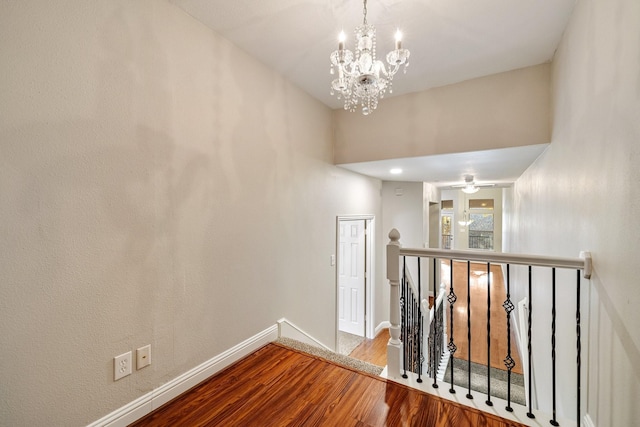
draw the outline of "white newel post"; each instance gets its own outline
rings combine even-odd
[[[390,286],[390,338],[387,349],[387,355],[388,377],[398,379],[401,377],[403,345],[400,339],[400,269],[399,265],[400,247],[400,234],[395,228],[390,231],[389,235],[390,241],[387,246],[387,258],[386,262],[387,272],[387,276]]]

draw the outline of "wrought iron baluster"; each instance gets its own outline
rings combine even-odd
[[[434,297],[433,301],[434,321],[433,319],[434,324],[433,357],[432,361],[433,371],[433,388],[438,388],[437,379],[437,371],[439,364],[439,357],[438,350],[439,346],[438,344],[441,337],[437,332],[438,321],[437,310],[437,296],[436,292],[437,274],[436,268],[437,264],[437,260],[434,256],[433,261],[433,285],[434,289],[433,291]]]
[[[412,346],[410,355],[411,357],[411,362],[410,367],[411,367],[410,371],[416,373],[415,361],[416,359],[416,342],[415,327],[416,305],[415,296],[412,292],[411,301],[411,330],[410,328]]]
[[[453,259],[450,259],[450,290],[449,295],[447,299],[449,303],[450,313],[450,334],[449,339],[448,348],[450,355],[450,363],[451,367],[450,376],[450,393],[455,394],[454,383],[454,355],[457,349],[456,345],[454,343],[453,329],[454,309],[454,304],[457,299],[457,297],[454,292],[453,281]]]
[[[581,336],[580,313],[580,289],[581,279],[580,274],[581,274],[580,270],[577,270],[577,292],[576,325],[577,347],[577,425],[580,425],[581,415],[581,348]]]
[[[468,343],[468,392],[466,397],[473,400],[473,396],[471,393],[471,326],[470,289],[470,261],[467,261],[467,327],[468,331],[467,335]]]
[[[414,371],[418,376],[418,382],[422,382],[422,378],[420,378],[422,372],[422,368],[420,365],[420,342],[421,344],[420,335],[420,300],[416,297],[414,297],[414,305],[415,315],[413,327],[415,343],[416,343],[415,350],[413,354]]]
[[[493,402],[491,400],[491,359],[490,355],[491,339],[491,326],[490,322],[491,318],[491,280],[490,263],[487,263],[487,399],[485,403],[489,406],[493,406]]]
[[[513,412],[513,408],[511,406],[511,376],[512,370],[515,365],[515,362],[511,355],[511,322],[510,313],[515,309],[510,297],[510,265],[506,264],[506,290],[507,292],[506,299],[503,305],[506,313],[507,321],[507,355],[504,361],[504,363],[507,369],[507,405],[505,409],[509,412]]]
[[[433,357],[434,337],[434,333],[435,335],[433,324],[434,323],[430,322],[428,328],[429,326],[428,347],[428,352],[429,357],[428,366],[428,375],[431,377],[433,374]]]
[[[418,257],[418,294],[416,297],[418,322],[417,333],[418,334],[417,341],[417,363],[418,377],[417,382],[421,384],[422,380],[421,376],[422,374],[422,367],[424,359],[422,345],[423,338],[422,333],[422,318],[421,301],[422,297],[421,278],[421,259],[422,258]]]
[[[415,295],[411,292],[411,315],[410,320],[411,318],[410,329],[411,343],[410,362],[410,371],[416,373],[415,365],[416,353],[415,326],[415,314],[416,310]]]
[[[411,361],[411,370],[413,373],[417,373],[416,366],[417,340],[416,342],[416,318],[417,312],[416,308],[417,305],[415,295],[411,288],[411,299],[412,303],[411,308],[411,330],[410,328],[412,344]]]
[[[527,347],[528,355],[528,386],[529,406],[529,410],[526,416],[534,420],[535,416],[532,411],[532,366],[532,336],[531,332],[532,324],[531,326],[532,318],[532,268],[530,265],[528,268],[528,297],[529,301],[528,308],[528,333],[527,331],[528,339],[528,343]]]
[[[443,304],[441,303],[435,311],[435,316],[437,317],[436,340],[436,352],[437,356],[435,362],[435,369],[437,374],[442,358],[443,352],[443,327],[444,323],[443,314]]]
[[[556,269],[552,267],[552,335],[551,340],[552,346],[552,350],[551,354],[552,358],[552,413],[553,417],[550,421],[551,425],[558,426],[559,424],[556,419],[556,341],[555,337],[556,333]]]
[[[401,311],[401,341],[404,345],[403,350],[403,364],[404,372],[402,376],[404,379],[408,378],[407,371],[407,354],[409,346],[407,330],[408,311],[407,302],[407,290],[408,286],[406,276],[406,256],[403,256],[402,284],[400,301]]]

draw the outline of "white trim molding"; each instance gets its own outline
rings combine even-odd
[[[278,325],[273,325],[237,345],[201,364],[135,400],[125,405],[102,418],[92,423],[87,427],[124,427],[146,415],[220,371],[263,346],[278,339]]]
[[[277,321],[278,327],[278,336],[281,337],[290,338],[307,344],[325,349],[326,350],[333,351],[335,350],[330,348],[285,318],[283,318]]]
[[[376,327],[374,333],[374,337],[376,337],[383,329],[387,329],[390,328],[391,325],[389,321],[383,321],[377,326]]]
[[[375,305],[373,301],[373,296],[375,293],[375,287],[376,279],[375,274],[377,261],[375,257],[376,219],[374,214],[361,214],[359,215],[338,215],[336,218],[336,246],[335,251],[336,257],[339,253],[339,227],[341,221],[347,221],[364,220],[366,233],[366,257],[365,261],[366,265],[365,288],[365,338],[374,339],[375,335],[373,324],[373,319],[375,319]],[[338,268],[335,268],[335,285],[336,311],[335,315],[336,323],[336,349],[338,346],[338,334],[339,330],[338,323],[338,305],[339,297],[338,293],[339,275]],[[338,267],[339,260],[337,260],[336,267]]]

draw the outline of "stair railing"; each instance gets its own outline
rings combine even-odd
[[[433,378],[438,371],[446,343],[445,322],[443,315],[443,303],[445,296],[445,288],[441,287],[437,296],[428,295],[435,300],[435,305],[430,307],[429,299],[423,296],[424,289],[422,285],[421,262],[417,263],[417,284],[413,279],[409,267],[406,262],[406,257],[402,257],[403,264],[400,295],[401,321],[400,339],[403,344],[402,364],[403,370],[402,378],[408,378],[407,371],[417,374],[417,382],[422,383],[422,374],[426,371],[427,375]]]
[[[429,303],[427,299],[422,298],[422,294],[420,265],[418,263],[418,286],[413,280],[410,271],[406,263],[406,258],[403,256],[403,262],[400,299],[401,319],[400,339],[403,344],[402,361],[403,372],[402,377],[406,379],[408,376],[407,372],[412,372],[418,375],[417,382],[421,384],[425,359],[424,350],[424,344],[426,341],[424,334],[424,313],[429,313]]]
[[[524,367],[528,377],[528,406],[526,415],[530,418],[535,418],[532,405],[532,308],[532,267],[546,267],[551,269],[551,293],[550,297],[551,325],[551,400],[552,414],[551,425],[558,426],[557,416],[556,329],[556,269],[571,269],[576,271],[576,375],[576,409],[578,426],[581,418],[581,334],[580,297],[581,277],[590,279],[592,263],[590,253],[584,251],[579,258],[567,258],[475,251],[401,248],[399,232],[394,228],[389,234],[390,241],[387,247],[387,276],[390,286],[390,338],[387,349],[387,375],[390,379],[402,381],[401,378],[406,378],[405,363],[402,338],[403,318],[403,284],[408,283],[406,276],[406,257],[429,258],[433,260],[434,283],[436,283],[438,260],[450,261],[451,272],[449,293],[446,298],[449,303],[449,310],[451,315],[449,341],[446,346],[452,359],[457,349],[453,332],[453,312],[457,297],[454,291],[454,280],[453,273],[454,261],[465,261],[467,265],[467,294],[466,308],[467,314],[467,340],[469,371],[469,387],[466,397],[472,400],[471,385],[471,334],[470,287],[471,262],[487,264],[487,313],[486,328],[487,350],[487,406],[492,406],[491,391],[491,334],[502,333],[491,329],[491,264],[500,264],[506,267],[505,285],[507,298],[504,302],[500,302],[505,311],[507,322],[507,352],[504,362],[508,375],[507,405],[505,409],[509,412],[513,411],[511,399],[511,376],[514,365],[511,338],[511,312],[516,308],[511,298],[512,285],[510,271],[510,265],[528,266],[527,349],[527,360]],[[433,325],[435,330],[428,335],[434,337],[440,324],[444,337],[445,325],[443,285],[441,291],[434,303],[441,310],[434,309],[434,316],[429,328]],[[433,352],[429,363],[441,359],[436,353],[443,350],[435,348],[446,339],[433,339],[437,344],[426,349],[421,346],[420,350]],[[433,388],[438,388],[436,369],[429,366],[429,373],[433,372]],[[453,367],[451,368],[450,393],[455,393]],[[403,281],[399,280],[401,270],[403,274]],[[401,257],[403,261],[402,270],[400,264]]]

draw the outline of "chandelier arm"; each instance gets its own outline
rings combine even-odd
[[[356,68],[356,64],[354,62],[350,62],[352,63],[346,64],[341,68],[344,75],[350,78],[355,76],[358,74],[355,69]]]
[[[379,69],[382,73],[386,77],[390,79],[396,74],[399,69],[399,64],[389,64],[390,66],[389,71],[383,62],[381,61],[377,61],[380,65]]]
[[[390,71],[390,77],[393,77],[398,71],[400,67],[400,65],[396,63],[394,66],[392,71]]]

